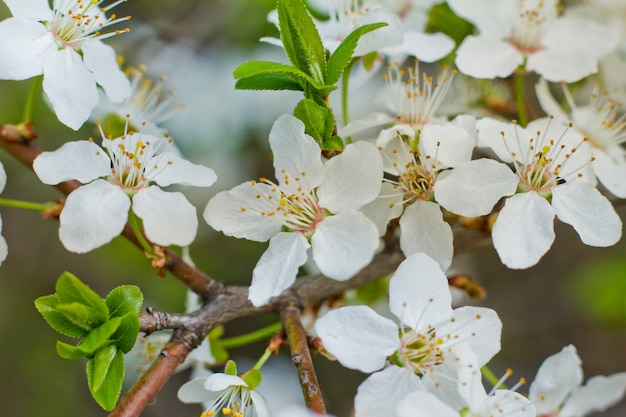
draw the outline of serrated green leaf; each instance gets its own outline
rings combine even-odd
[[[75,325],[87,331],[90,331],[96,328],[101,324],[99,314],[94,309],[79,302],[73,302],[69,303],[59,303],[56,309]]]
[[[324,150],[338,151],[339,152],[343,151],[344,147],[344,143],[341,137],[337,136],[332,136],[332,137],[325,139],[321,147]]]
[[[305,124],[305,132],[314,138],[320,145],[323,143],[324,139],[331,136],[334,124],[334,117],[331,110],[327,107],[319,104],[311,99],[303,99],[295,107],[293,114]]]
[[[56,347],[57,353],[59,356],[65,359],[72,360],[90,356],[82,350],[76,346],[71,345],[60,341],[57,341]]]
[[[243,380],[248,386],[250,390],[256,389],[260,385],[262,378],[262,374],[260,370],[253,368],[246,372],[240,376]]]
[[[361,36],[369,32],[388,25],[387,23],[382,22],[380,23],[376,23],[364,25],[353,30],[341,43],[337,48],[328,61],[328,66],[327,75],[325,80],[325,84],[334,85],[339,79],[344,70],[350,62],[359,40]]]
[[[97,351],[103,347],[113,344],[112,337],[120,326],[121,322],[121,318],[114,318],[93,330],[76,346],[72,346],[61,342],[57,342],[57,351],[59,355],[67,359],[75,359],[77,355],[81,355],[77,357],[92,357]],[[59,346],[61,346],[62,352],[59,351]]]
[[[446,2],[432,6],[428,16],[427,30],[431,32],[441,32],[446,34],[452,38],[458,46],[462,42],[465,37],[474,32],[474,26],[470,23],[456,15]]]
[[[118,328],[111,338],[115,343],[120,351],[127,353],[131,350],[135,343],[140,329],[140,322],[138,314],[132,311],[130,311],[120,318],[121,322]]]
[[[64,272],[57,281],[56,286],[56,294],[60,304],[70,303],[75,302],[83,304],[90,307],[94,310],[94,320],[100,323],[104,323],[108,317],[108,309],[106,304],[102,298],[85,284],[72,274],[68,272]]]
[[[56,294],[49,295],[40,297],[35,300],[35,306],[39,312],[50,326],[56,331],[66,336],[78,338],[85,337],[88,333],[88,331],[71,322],[64,314],[58,311],[56,307],[59,303],[58,298]]]
[[[130,312],[137,314],[141,308],[143,301],[143,295],[141,291],[137,286],[131,285],[118,286],[110,292],[105,301],[109,311],[109,317],[120,317],[124,316]]]
[[[281,63],[269,61],[264,61],[255,60],[251,61],[248,61],[240,65],[233,73],[234,78],[237,79],[248,78],[264,74],[279,74],[299,82],[299,84],[310,84],[313,88],[318,89],[323,88],[323,83],[320,83],[306,73],[296,67]]]
[[[283,74],[275,73],[269,74],[262,74],[237,80],[235,85],[235,89],[242,90],[267,90],[280,91],[284,90],[293,91],[304,91],[302,86],[292,78]]]
[[[307,10],[302,0],[278,0],[277,6],[280,36],[286,53],[292,64],[312,77],[321,85],[326,77],[326,62],[325,51],[316,27]]]
[[[93,358],[87,362],[87,376],[89,389],[93,397],[102,408],[107,411],[111,411],[115,406],[121,392],[122,383],[124,375],[124,358],[123,353],[115,348],[115,346],[108,346],[99,350]]]

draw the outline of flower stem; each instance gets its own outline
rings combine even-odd
[[[129,212],[129,221],[133,231],[136,235],[137,239],[141,246],[148,254],[156,256],[154,249],[150,244],[145,238],[139,225],[139,220],[135,213],[131,209]]]
[[[270,325],[247,334],[242,335],[220,340],[220,345],[225,348],[228,349],[244,346],[257,341],[265,339],[271,336],[280,330],[283,325],[279,322]]]
[[[528,124],[528,117],[526,108],[526,104],[524,100],[524,75],[522,71],[518,70],[515,74],[515,99],[518,116],[518,121],[521,126],[524,127]]]
[[[29,90],[25,103],[22,121],[25,122],[30,122],[32,119],[32,113],[35,97],[43,78],[43,74],[34,78]]]
[[[50,208],[50,204],[44,204],[28,202],[18,200],[6,199],[0,199],[0,206],[3,206],[35,211],[42,211],[46,210]]]
[[[264,364],[272,355],[273,351],[269,348],[265,350],[263,355],[262,356],[253,367],[252,369],[255,369],[260,370],[261,368]]]

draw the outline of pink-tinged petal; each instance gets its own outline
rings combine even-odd
[[[16,17],[27,18],[36,21],[52,21],[53,13],[49,5],[48,0],[4,0],[4,2],[8,7],[12,15]]]
[[[246,182],[227,191],[223,191],[214,196],[208,203],[203,214],[204,220],[213,228],[229,236],[262,242],[266,241],[282,230],[281,220],[275,215],[268,215],[269,211],[275,210],[275,206],[268,206],[267,198],[257,198],[258,195],[271,195],[273,187],[267,184]],[[279,196],[275,196],[277,202]]]
[[[253,271],[253,275],[248,298],[254,306],[260,306],[266,304],[272,296],[277,296],[292,285],[295,280],[298,270],[307,260],[307,250],[310,246],[306,239],[301,233],[293,232],[280,232],[270,239],[269,246],[259,260]]]
[[[555,239],[553,224],[555,212],[549,202],[534,191],[514,195],[507,199],[504,207],[499,214],[492,230],[492,235],[494,246],[503,264],[513,269],[523,269],[535,265],[549,249]]]
[[[441,168],[454,167],[471,160],[472,153],[475,143],[475,139],[464,129],[453,124],[449,123],[444,125],[430,124],[424,127],[421,132],[419,145],[422,156],[430,156],[432,161],[437,163],[439,168],[442,163]]]
[[[451,297],[446,276],[435,261],[423,252],[408,256],[400,265],[389,282],[389,303],[390,311],[406,325],[417,331],[428,330],[443,321],[448,320],[452,317]]]
[[[53,39],[43,24],[29,19],[19,18],[10,18],[0,22],[0,79],[20,80],[43,74],[44,55],[56,49]]]
[[[579,48],[569,47],[571,48],[551,48],[545,49],[528,56],[526,67],[527,70],[536,72],[548,81],[558,82],[563,81],[569,83],[577,81],[585,77],[598,71],[597,63],[597,59],[589,56],[588,52]]]
[[[398,349],[401,343],[398,334],[398,326],[390,320],[379,315],[368,306],[349,306],[333,310],[318,319],[315,325],[316,332],[322,340],[325,349],[333,355],[344,366],[351,369],[355,369],[368,373],[382,369],[386,362],[386,358]]]
[[[494,355],[500,351],[501,344],[500,343],[502,328],[502,323],[495,311],[491,309],[480,307],[467,307],[454,308],[453,313],[454,320],[437,328],[437,334],[448,334],[453,335],[451,340],[463,340],[467,342],[476,356],[476,360],[479,367],[485,365]]]
[[[208,391],[204,386],[206,378],[196,378],[182,385],[178,391],[177,395],[179,400],[184,403],[197,403],[210,402],[216,400],[219,395],[219,393]]]
[[[621,237],[622,227],[622,222],[609,200],[604,196],[593,186],[585,183],[580,183],[575,181],[555,187],[553,191],[552,204],[558,218],[562,221],[573,226],[584,243],[591,246],[606,247],[617,243]]]
[[[383,53],[392,56],[403,56],[408,55],[416,58],[423,62],[431,63],[439,60],[447,55],[454,49],[455,45],[454,41],[449,37],[442,33],[425,33],[411,30],[404,33],[404,40],[402,45],[396,47],[383,49]]]
[[[416,253],[421,252],[425,253],[437,262],[443,271],[447,270],[452,262],[453,250],[453,236],[451,228],[449,224],[443,220],[443,215],[439,205],[432,202],[419,200],[407,207],[404,213],[400,219],[400,227],[401,231],[400,240],[400,246],[403,252],[407,256]]]
[[[598,179],[607,190],[619,198],[626,198],[626,150],[620,146],[613,146],[607,152],[595,149],[594,156],[596,159],[591,165]]]
[[[67,142],[55,151],[42,153],[33,161],[33,169],[41,181],[46,184],[53,185],[66,181],[73,180],[77,180],[82,183],[86,183],[98,178],[107,176],[111,174],[111,161],[102,148],[90,141],[77,141],[73,142]]]
[[[156,156],[146,163],[147,172],[146,177],[151,180],[162,186],[167,186],[173,184],[207,187],[211,185],[216,181],[217,177],[214,171],[207,167],[193,163],[171,152],[166,152]]]
[[[109,242],[121,233],[126,223],[131,202],[128,196],[118,187],[104,180],[97,180],[73,191],[67,198],[60,216],[60,227],[59,232],[60,240],[69,251],[77,253],[83,253],[88,252]]]
[[[541,78],[535,86],[535,90],[537,98],[541,107],[546,114],[555,116],[559,120],[569,122],[570,118],[565,112],[562,108],[560,104],[555,99],[550,91],[548,83],[545,79]]]
[[[502,78],[507,77],[513,73],[517,67],[523,63],[524,57],[517,49],[507,42],[497,38],[481,35],[471,35],[466,37],[457,50],[457,54],[455,62],[460,72],[476,78],[491,79],[498,77]]]
[[[325,169],[321,159],[320,148],[313,138],[305,134],[304,124],[298,119],[288,114],[283,114],[275,121],[269,136],[269,142],[273,153],[276,178],[281,186],[285,185],[287,189],[301,187],[306,194],[319,185],[325,177]]]
[[[231,386],[239,386],[248,387],[247,383],[245,382],[239,377],[235,375],[230,375],[222,373],[215,373],[206,378],[204,384],[204,388],[209,391],[220,392],[226,389]]]
[[[99,100],[94,75],[86,68],[80,55],[73,50],[65,48],[48,55],[43,68],[44,77],[43,88],[47,95],[59,120],[72,129],[77,130],[86,121]]]
[[[596,412],[601,412],[614,405],[622,399],[626,393],[626,372],[622,372],[607,376],[595,376],[589,379],[584,386],[577,387],[573,390],[560,411],[559,416],[564,417],[584,417]]]
[[[318,224],[311,240],[313,258],[317,266],[324,275],[335,280],[346,280],[350,278],[370,263],[379,244],[378,232],[375,224],[363,214],[357,211],[348,211],[328,217]]]
[[[435,416],[440,417],[459,417],[459,412],[455,410],[448,405],[444,403],[433,394],[427,391],[418,390],[410,393],[399,403],[395,413],[395,417],[405,417],[409,416],[414,417],[431,417]]]
[[[392,184],[387,183],[383,183],[381,189],[380,195],[373,201],[367,204],[359,210],[377,225],[379,236],[383,236],[387,229],[387,225],[390,220],[399,217],[403,211],[403,204],[402,206],[403,195],[396,190]]]
[[[326,178],[318,188],[317,193],[320,205],[334,213],[338,213],[353,209],[358,209],[363,205],[372,201],[379,194],[382,182],[383,172],[382,158],[378,149],[371,143],[360,141],[347,146],[343,152],[326,163]]]
[[[468,162],[448,171],[444,171],[438,178],[434,187],[435,198],[440,205],[450,212],[467,217],[476,217],[487,214],[491,211],[496,203],[503,197],[515,193],[519,179],[511,169],[506,165],[491,159],[484,158]]]
[[[196,236],[198,221],[195,207],[191,205],[181,192],[165,192],[157,186],[151,186],[140,190],[134,195],[132,207],[135,214],[143,220],[143,224],[146,235],[152,242],[164,246],[174,245],[187,246],[192,243]]]
[[[81,46],[85,66],[94,74],[95,80],[103,89],[108,98],[114,103],[119,103],[129,97],[131,92],[130,82],[126,76],[119,67],[114,49],[110,46],[98,40],[84,41]]]
[[[529,388],[529,399],[534,402],[537,409],[538,414],[550,413],[558,410],[567,396],[578,386],[582,383],[583,376],[581,360],[572,344],[564,347],[561,351],[546,358],[539,368],[535,377]]]
[[[403,400],[409,393],[424,389],[418,376],[413,373],[410,369],[394,366],[390,366],[385,369],[370,376],[359,386],[355,400],[355,417],[379,417],[392,415],[393,408]]]

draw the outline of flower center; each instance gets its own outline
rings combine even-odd
[[[254,412],[254,407],[249,389],[242,386],[231,386],[223,391],[220,395],[207,410],[202,413],[200,417],[220,417],[224,416],[233,417],[237,417],[252,416]]]
[[[399,366],[411,368],[417,375],[422,376],[444,361],[444,353],[441,347],[444,341],[436,336],[436,331],[433,327],[429,332],[425,334],[417,332],[412,329],[400,329],[401,347],[393,355],[391,360]]]
[[[81,42],[87,39],[102,39],[125,32],[129,32],[129,28],[114,31],[103,34],[100,31],[105,28],[123,21],[129,20],[130,16],[119,18],[113,13],[110,17],[106,17],[106,12],[127,0],[118,0],[106,7],[97,7],[103,0],[60,0],[58,5],[54,8],[54,15],[53,20],[47,23],[47,27],[53,35],[59,48],[72,48],[79,49]]]
[[[558,1],[530,0],[518,0],[517,7],[517,14],[513,25],[513,29],[510,41],[515,45],[523,52],[527,54],[535,52],[542,47],[541,41],[552,22],[556,19],[560,6]]]

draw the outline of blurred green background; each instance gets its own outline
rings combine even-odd
[[[149,74],[166,75],[177,90],[177,99],[187,107],[167,125],[180,148],[191,160],[215,168],[220,181],[209,190],[183,190],[201,212],[213,193],[260,175],[273,176],[266,138],[273,120],[281,113],[290,112],[298,97],[295,93],[255,93],[234,91],[231,73],[238,64],[252,58],[282,59],[280,49],[259,44],[258,37],[277,34],[264,17],[273,7],[273,0],[189,0],[182,2],[151,0],[134,0],[115,8],[118,15],[132,14],[131,33],[110,40],[129,65],[148,64]],[[9,245],[9,256],[0,269],[0,399],[3,417],[35,416],[58,417],[107,415],[93,401],[87,389],[83,362],[62,360],[55,352],[56,335],[34,309],[33,299],[54,292],[55,280],[63,270],[70,270],[103,296],[116,285],[137,284],[145,294],[145,305],[172,312],[184,310],[185,288],[170,276],[159,279],[139,250],[122,239],[84,255],[68,253],[58,241],[58,223],[43,219],[36,213],[1,207],[3,234]],[[582,358],[586,377],[626,370],[626,241],[606,250],[584,246],[571,228],[557,223],[557,239],[552,249],[537,266],[525,271],[510,271],[500,264],[491,246],[458,256],[452,268],[470,274],[487,288],[488,298],[480,304],[496,309],[504,322],[503,349],[493,362],[492,370],[499,375],[507,368],[531,381],[542,359],[573,342]],[[195,263],[209,274],[225,281],[247,285],[252,268],[267,245],[227,238],[212,230],[201,220],[198,237],[190,251]],[[365,376],[319,358],[319,377],[331,411],[339,417],[348,416],[357,385]],[[55,190],[41,184],[29,170],[0,150],[0,158],[10,178],[2,197],[44,202],[61,197]],[[66,141],[84,139],[97,133],[89,123],[76,133],[60,125],[42,100],[35,107],[34,120],[42,149],[54,150]],[[174,394],[189,376],[186,371],[174,377],[143,416],[198,416],[200,408],[181,404]],[[29,82],[0,81],[0,123],[19,122]],[[227,327],[227,335],[239,334],[277,320],[269,315],[237,321]],[[626,416],[625,402],[602,415],[614,417]],[[262,343],[234,353],[239,355],[260,355]],[[0,6],[0,19],[9,16],[6,6]],[[626,204],[618,207],[622,219],[626,219]],[[337,378],[345,378],[346,384],[337,384]]]

